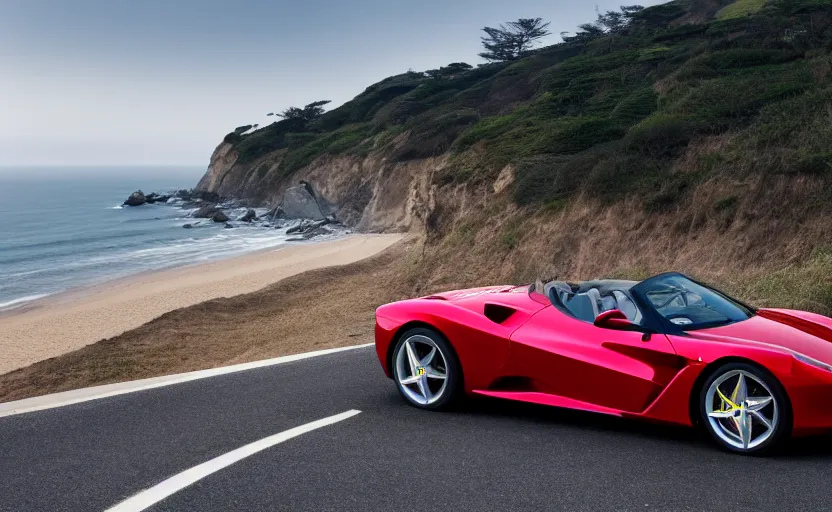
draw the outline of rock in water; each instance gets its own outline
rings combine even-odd
[[[217,211],[212,217],[212,220],[216,223],[225,223],[229,221],[228,217],[225,213],[221,211]]]
[[[193,215],[194,218],[211,218],[219,212],[220,212],[219,208],[214,205],[206,205],[197,210]]]
[[[177,191],[176,192],[174,196],[176,196],[175,197],[183,200],[184,201],[189,201],[192,199],[192,195],[193,195],[191,191],[185,189],[181,189]]]
[[[123,204],[127,206],[140,206],[146,203],[146,197],[142,191],[138,190],[130,195],[127,199]]]
[[[146,203],[151,204],[162,202],[163,203],[167,202],[170,196],[166,195],[161,195],[156,193],[152,193],[145,196]]]
[[[249,223],[258,220],[255,210],[251,209],[248,209],[248,210],[244,216],[239,219],[239,221]]]

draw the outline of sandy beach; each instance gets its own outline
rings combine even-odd
[[[333,241],[285,246],[277,249],[214,262],[140,274],[86,289],[68,292],[45,299],[24,310],[2,314],[0,321],[0,374],[73,351],[100,340],[113,337],[142,325],[165,313],[213,299],[251,293],[290,276],[315,269],[352,263],[377,254],[400,240],[402,235],[379,235],[357,234]]]

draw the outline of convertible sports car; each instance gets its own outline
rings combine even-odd
[[[386,375],[394,380],[402,396],[415,407],[432,410],[446,408],[463,394],[474,394],[675,424],[704,426],[721,446],[739,453],[759,453],[771,449],[790,436],[818,434],[832,430],[832,319],[812,313],[777,309],[754,309],[680,273],[665,273],[640,282],[608,280],[577,283],[551,282],[522,287],[506,286],[457,291],[380,306],[376,314],[376,350]]]

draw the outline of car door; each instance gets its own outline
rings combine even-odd
[[[622,411],[642,412],[658,395],[683,366],[683,359],[677,356],[667,337],[662,334],[645,335],[640,332],[603,329],[568,315],[553,306],[541,311],[512,335],[510,348],[511,374],[529,379],[532,390],[564,397]]]

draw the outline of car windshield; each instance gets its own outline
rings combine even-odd
[[[741,304],[714,290],[699,284],[680,274],[665,274],[646,280],[633,288],[633,292],[639,295],[642,301],[652,306],[659,315],[672,324],[678,326],[680,330],[692,330],[718,326],[742,321],[751,317],[753,312]]]

